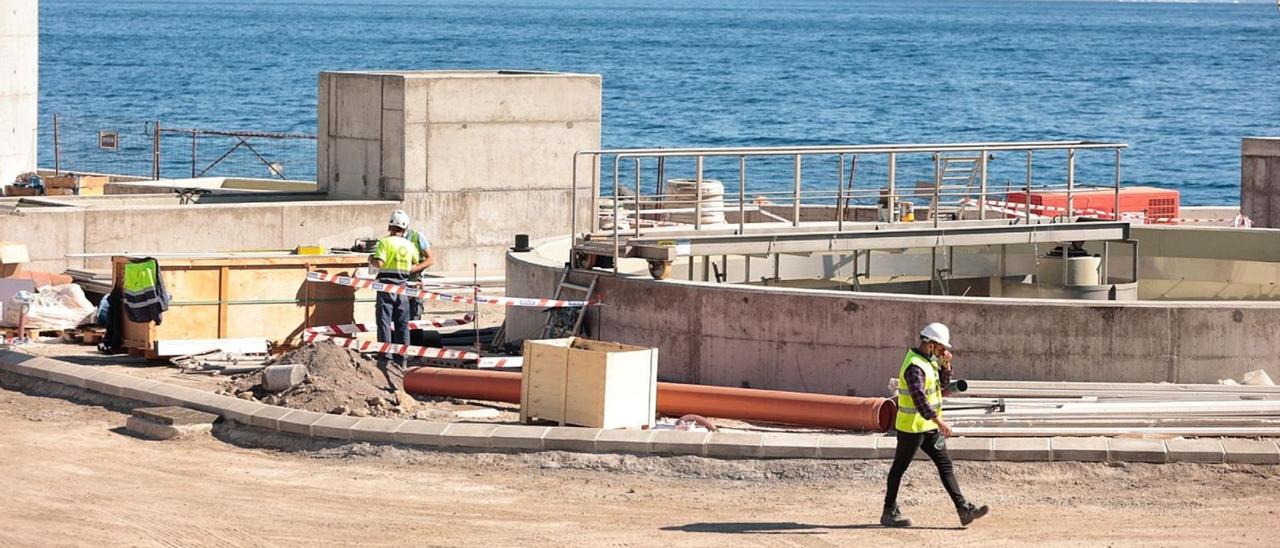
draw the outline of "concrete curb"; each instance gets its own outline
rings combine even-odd
[[[559,450],[580,452],[702,456],[721,458],[892,459],[897,439],[885,436],[796,433],[718,433],[659,430],[605,430],[590,428],[506,425],[483,423],[439,423],[413,420],[351,417],[278,407],[7,350],[0,350],[0,371],[161,406],[179,406],[210,413],[239,424],[310,437],[422,446],[511,451]],[[1280,447],[1276,440],[1228,439],[1198,439],[1152,440],[1113,438],[953,438],[947,442],[955,461],[1098,462],[1280,464]]]

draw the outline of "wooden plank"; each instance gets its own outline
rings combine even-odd
[[[178,339],[160,340],[156,342],[154,353],[158,356],[176,356],[193,354],[217,350],[232,353],[242,353],[247,354],[267,352],[267,339],[259,337],[250,337],[248,338]]]

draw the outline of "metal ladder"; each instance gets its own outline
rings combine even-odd
[[[586,315],[586,306],[581,307],[549,309],[547,319],[542,336],[543,339],[554,338],[575,337],[579,334]],[[582,296],[579,300],[591,302],[598,281],[598,274],[584,270],[578,270],[567,265],[562,273],[554,296],[555,300],[567,299],[567,292],[579,292]]]
[[[957,220],[961,215],[968,202],[968,200],[973,193],[973,187],[981,169],[981,156],[945,156],[940,158],[941,162],[936,182],[939,193],[948,192],[956,190],[964,190],[964,195],[960,197],[950,195],[939,197],[937,201],[954,199],[962,204],[953,215],[953,220]],[[937,211],[938,205],[935,201],[931,200],[931,211]]]

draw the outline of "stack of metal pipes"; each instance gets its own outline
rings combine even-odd
[[[959,435],[991,437],[1108,436],[1139,434],[1197,437],[1280,437],[1280,386],[1187,384],[991,381],[968,381],[968,391],[951,395],[944,399],[944,415]]]

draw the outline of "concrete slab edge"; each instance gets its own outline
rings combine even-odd
[[[487,423],[441,423],[411,420],[348,417],[274,406],[7,350],[0,350],[0,371],[150,404],[180,406],[215,414],[228,421],[302,436],[446,448],[488,449],[504,451],[565,450],[569,451],[663,455],[701,455],[713,458],[891,459],[895,438],[885,436],[812,434],[746,433],[701,434],[660,431],[616,431],[592,429],[503,425]],[[969,438],[955,441],[954,460],[1049,462],[1109,462],[1267,464],[1280,465],[1280,447],[1275,440],[1226,439],[1222,440],[1137,440],[1118,438],[1041,438],[1005,441],[1011,438]]]

